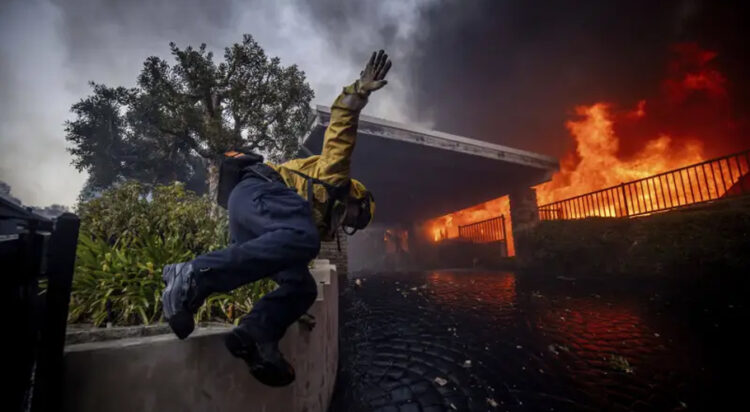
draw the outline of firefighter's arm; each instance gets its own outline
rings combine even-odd
[[[325,132],[323,146],[318,165],[318,178],[334,185],[339,185],[347,182],[350,177],[351,156],[355,145],[359,114],[362,109],[366,104],[370,93],[381,88],[387,84],[385,77],[392,64],[387,55],[382,51],[373,54],[357,81],[351,85],[346,86],[334,102],[331,108],[331,116],[328,127]]]
[[[350,160],[355,145],[359,113],[361,109],[367,103],[367,98],[359,95],[354,90],[354,84],[345,88],[332,105],[330,121],[324,135],[324,141],[318,165],[318,178],[331,184],[338,185],[345,183],[350,175]]]

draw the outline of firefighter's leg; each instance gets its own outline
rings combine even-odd
[[[294,370],[278,349],[278,341],[288,326],[306,310],[315,298],[315,284],[307,268],[307,263],[316,256],[320,247],[319,237],[308,202],[291,189],[280,183],[266,181],[259,178],[244,179],[233,191],[229,200],[230,228],[233,244],[228,248],[198,257],[194,262],[198,272],[197,283],[213,292],[228,291],[261,278],[272,276],[279,284],[279,288],[257,303],[251,314],[243,322],[242,326],[237,328],[226,337],[226,346],[233,355],[244,360],[248,365],[252,374],[261,382],[273,386],[286,386],[294,380]]]
[[[254,306],[250,314],[243,319],[238,327],[226,336],[225,343],[230,353],[246,362],[252,374],[261,382],[270,386],[286,386],[295,380],[295,370],[279,351],[278,342],[285,332],[288,326],[304,314],[316,298],[317,292],[316,284],[305,264],[289,268],[275,275],[274,279],[278,284],[278,288],[265,296]]]
[[[229,200],[230,233],[233,241],[229,247],[197,257],[193,262],[197,272],[197,282],[211,292],[226,292],[256,280],[274,275],[291,267],[304,266],[317,255],[320,247],[319,235],[311,214],[309,203],[293,190],[277,182],[268,182],[255,177],[244,180],[233,190]]]
[[[282,337],[289,326],[307,311],[314,301],[317,295],[317,289],[316,284],[306,265],[301,265],[284,270],[273,276],[273,280],[278,284],[278,288],[267,294],[253,306],[252,311],[240,323],[239,328],[245,331],[259,341],[277,341]]]
[[[215,292],[226,292],[248,283],[273,275],[288,268],[306,264],[317,255],[320,245],[318,233],[312,218],[308,202],[281,183],[257,178],[247,178],[238,184],[232,192],[229,201],[230,234],[233,240],[231,245],[227,248],[199,256],[190,262],[165,266],[163,276],[166,285],[162,298],[165,317],[178,337],[184,339],[194,330],[193,315],[206,297]]]

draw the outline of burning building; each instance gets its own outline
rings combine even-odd
[[[750,192],[750,159],[746,152],[720,158],[715,157],[747,148],[745,123],[731,110],[729,82],[717,66],[718,53],[702,48],[697,43],[676,43],[670,47],[658,90],[648,93],[630,106],[602,100],[575,105],[561,129],[568,131],[570,151],[559,162],[547,156],[478,140],[363,116],[360,126],[360,137],[353,161],[353,173],[372,188],[378,203],[374,233],[353,238],[350,251],[357,262],[373,262],[366,256],[368,251],[388,268],[414,261],[413,256],[430,251],[422,260],[433,261],[454,246],[471,255],[485,247],[497,254],[511,256],[515,254],[514,233],[539,218],[537,207],[542,206],[541,219],[637,216],[717,199],[731,194]],[[328,117],[328,110],[318,106],[316,123],[303,143],[311,153],[319,151]],[[513,141],[488,134],[487,140]]]
[[[715,66],[717,53],[700,47],[694,43],[677,43],[670,48],[671,56],[658,92],[648,99],[642,99],[632,108],[621,108],[612,103],[603,101],[576,107],[573,119],[565,124],[575,147],[562,160],[560,169],[549,181],[535,187],[542,219],[568,219],[594,216],[617,217],[642,215],[750,192],[750,158],[746,151],[728,155],[731,150],[747,149],[736,136],[743,133],[742,122],[732,116],[726,77]],[[508,215],[509,203],[506,196],[432,219],[430,228],[436,240],[460,237],[459,228],[492,216]],[[509,253],[513,255],[512,230],[508,230]]]

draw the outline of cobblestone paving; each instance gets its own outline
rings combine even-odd
[[[685,410],[693,400],[690,393],[697,383],[690,385],[689,352],[674,350],[679,346],[636,301],[588,293],[582,296],[523,290],[512,273],[429,272],[402,274],[383,273],[352,280],[342,299],[343,337],[341,348],[341,371],[332,411],[381,411],[610,410]]]

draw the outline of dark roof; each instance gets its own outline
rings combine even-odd
[[[52,220],[46,217],[33,212],[30,208],[27,208],[15,202],[11,199],[0,193],[0,223],[2,223],[2,227],[0,235],[4,235],[6,231],[11,230],[16,233],[16,225],[26,225],[33,221],[36,223],[39,230],[50,230],[52,226]]]
[[[375,196],[377,206],[376,221],[380,223],[408,223],[432,218],[483,202],[509,193],[516,188],[533,186],[549,180],[552,173],[560,167],[557,160],[547,156],[487,142],[362,115],[359,123],[357,144],[352,161],[352,177],[362,181]],[[312,153],[320,153],[324,131],[329,122],[330,110],[322,105],[315,109],[316,118],[303,142],[303,146]]]

